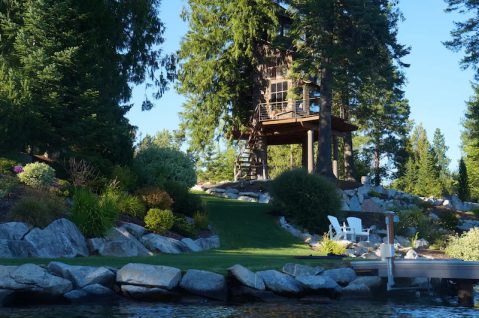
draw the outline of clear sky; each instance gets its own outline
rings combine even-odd
[[[445,14],[446,3],[442,0],[401,0],[400,5],[406,19],[399,27],[399,42],[412,47],[411,54],[403,60],[412,65],[406,72],[408,83],[405,90],[411,106],[411,117],[418,125],[421,121],[427,131],[430,142],[437,127],[444,133],[449,148],[448,155],[452,160],[451,169],[457,169],[457,162],[461,155],[459,147],[461,130],[460,122],[466,108],[465,103],[472,94],[471,83],[474,74],[472,70],[462,71],[459,66],[459,62],[462,57],[462,53],[454,53],[445,48],[441,42],[450,39],[450,31],[454,28],[453,21],[463,20],[464,16],[457,14]],[[156,106],[153,110],[146,112],[141,112],[141,103],[144,99],[145,92],[144,87],[138,87],[134,89],[132,102],[136,105],[127,116],[133,125],[138,126],[141,133],[153,134],[157,131],[164,129],[173,130],[178,129],[179,121],[178,113],[182,110],[183,97],[177,94],[172,87],[159,101],[154,101]],[[184,2],[176,0],[163,0],[160,16],[167,28],[165,35],[166,40],[163,47],[164,52],[173,52],[179,49],[181,37],[187,32],[187,24],[179,17]]]

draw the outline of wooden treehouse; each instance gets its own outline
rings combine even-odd
[[[235,181],[239,179],[255,179],[262,180],[269,179],[267,155],[268,147],[272,145],[302,144],[302,166],[312,173],[314,169],[313,146],[318,139],[319,121],[319,86],[316,80],[299,81],[289,78],[290,71],[293,59],[293,52],[285,50],[267,51],[268,52],[264,58],[264,62],[260,65],[258,84],[255,90],[259,96],[254,99],[259,101],[252,116],[247,124],[247,129],[244,133],[237,129],[233,130],[233,138],[240,143],[244,143],[239,155],[236,160],[234,169]],[[345,118],[343,108],[339,117],[331,116],[331,128],[333,155],[333,172],[338,178],[338,138],[345,137],[345,132],[357,131],[358,127],[348,122]],[[286,37],[291,21],[287,16],[280,16],[280,36]],[[287,97],[291,87],[302,93],[301,99],[294,99]]]

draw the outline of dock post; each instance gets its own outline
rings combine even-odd
[[[474,305],[474,300],[473,291],[474,281],[465,279],[460,279],[457,281],[458,293],[459,304],[460,306],[469,307],[473,307]]]
[[[387,260],[388,283],[387,288],[388,286],[388,291],[393,289],[394,283],[395,285],[394,278],[394,273],[395,275],[394,266],[395,253],[394,248],[394,241],[395,237],[394,230],[394,222],[398,220],[397,215],[395,218],[395,213],[392,211],[385,211],[386,216],[387,234],[388,241],[387,248],[384,248],[385,251],[388,251],[386,256]],[[380,250],[383,251],[383,249]]]
[[[313,163],[314,143],[314,131],[312,130],[308,130],[308,171],[309,173],[313,173],[314,169]]]
[[[333,137],[333,173],[338,180],[339,178],[339,168],[338,161],[339,163],[338,144],[338,137],[339,136],[335,135]]]

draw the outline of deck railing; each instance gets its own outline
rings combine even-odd
[[[289,70],[287,66],[285,65],[279,65],[277,66],[267,67],[266,72],[267,70],[267,78],[270,79],[275,79],[278,77],[284,77],[288,76]]]
[[[269,121],[288,119],[304,118],[318,115],[319,111],[319,98],[313,98],[311,99],[305,99],[298,101],[289,100],[284,102],[272,102],[259,104],[256,110],[257,112],[257,118],[260,122]]]

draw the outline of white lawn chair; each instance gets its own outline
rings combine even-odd
[[[354,229],[351,229],[351,228],[344,225],[342,226],[341,227],[337,218],[333,216],[328,216],[328,220],[329,219],[331,223],[329,227],[330,229],[330,239],[333,239],[332,229],[333,230],[334,229],[336,233],[334,237],[334,239],[338,239],[343,238],[347,240],[347,236],[349,235],[351,236],[353,241],[356,241],[356,237]]]
[[[353,229],[357,237],[358,235],[361,241],[361,237],[367,237],[367,241],[369,241],[370,231],[371,230],[370,228],[364,229],[362,227],[362,220],[359,218],[354,217],[351,217],[347,218],[348,225]]]

